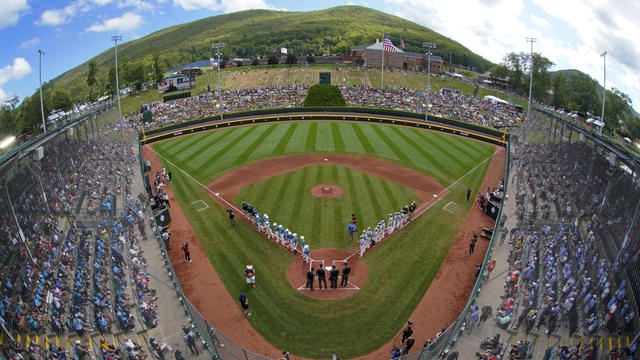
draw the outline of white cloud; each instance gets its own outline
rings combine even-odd
[[[142,0],[121,0],[118,4],[119,9],[120,8],[135,8],[136,10],[143,11],[150,11],[154,10],[154,5],[149,2]]]
[[[19,46],[22,49],[30,48],[36,45],[40,42],[39,38],[35,38],[23,41]]]
[[[128,12],[119,17],[108,19],[100,23],[96,23],[87,28],[86,31],[93,32],[119,31],[125,31],[134,29],[140,26],[143,22],[143,18],[139,15],[132,12]]]
[[[29,9],[29,7],[26,0],[2,0],[2,10],[3,14],[0,18],[0,29],[16,24],[21,16]]]
[[[534,14],[531,14],[531,19],[534,23],[538,25],[538,27],[547,29],[551,29],[552,26],[551,25],[546,19],[542,18],[539,17]]]
[[[213,11],[220,11],[226,13],[250,9],[275,9],[275,7],[269,4],[264,0],[173,0],[173,4],[181,7],[186,10],[190,10],[205,9]]]
[[[14,80],[20,80],[33,71],[33,70],[29,63],[22,57],[14,58],[13,64],[6,65],[0,69],[0,87],[8,82]],[[0,88],[0,101],[4,101],[12,95],[7,93],[2,89]]]
[[[504,55],[510,52],[530,52],[529,44],[524,40],[528,37],[536,37],[538,41],[534,45],[534,51],[541,53],[556,64],[555,69],[577,69],[588,74],[601,83],[603,67],[601,53],[607,50],[607,88],[616,87],[629,95],[635,102],[635,108],[640,110],[640,84],[640,71],[640,50],[635,44],[635,39],[640,32],[640,24],[637,20],[637,15],[640,11],[640,0],[618,0],[604,4],[599,0],[458,0],[455,7],[446,2],[436,2],[429,0],[385,0],[386,7],[397,15],[429,27],[459,42],[474,52],[496,63],[501,62]]]
[[[86,12],[90,9],[90,5],[83,0],[78,0],[69,4],[61,9],[52,9],[44,11],[41,15],[40,18],[36,23],[39,25],[50,26],[58,26],[62,24],[67,23],[73,17],[80,12]]]

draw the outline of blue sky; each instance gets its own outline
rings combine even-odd
[[[165,27],[210,16],[253,8],[264,8],[295,11],[318,10],[338,5],[353,4],[366,6],[405,18],[431,28],[461,43],[475,52],[494,62],[500,62],[505,54],[511,51],[530,51],[526,37],[535,37],[534,51],[540,52],[555,63],[553,70],[575,68],[587,73],[602,83],[603,77],[603,58],[599,55],[607,50],[607,89],[615,87],[630,95],[636,110],[640,109],[640,51],[633,45],[640,32],[640,23],[636,20],[640,11],[640,2],[633,0],[616,0],[608,2],[597,0],[465,0],[440,1],[424,0],[328,1],[253,0],[56,0],[46,1],[24,0],[2,0],[3,15],[0,22],[0,101],[17,94],[20,98],[31,94],[38,88],[38,49],[43,49],[43,81],[47,81],[112,46],[111,35],[122,34],[124,42],[140,37]]]

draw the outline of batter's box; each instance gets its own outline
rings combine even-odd
[[[442,208],[445,210],[451,213],[457,213],[461,208],[461,206],[453,202],[449,202]]]
[[[210,207],[202,200],[198,200],[191,203],[192,206],[196,207],[196,211],[200,212],[201,211],[208,209]]]

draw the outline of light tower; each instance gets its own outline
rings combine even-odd
[[[221,85],[220,66],[221,64],[220,59],[221,51],[220,49],[225,47],[225,43],[221,42],[215,42],[217,43],[212,43],[212,48],[216,49],[216,53],[218,60],[218,80],[217,89],[219,101],[218,106],[219,106],[220,114],[220,120],[223,120],[223,110],[221,92]]]
[[[530,70],[530,82],[529,97],[528,102],[527,117],[527,121],[529,120],[531,107],[532,95],[533,72],[534,71],[533,60],[533,44],[537,41],[536,38],[530,37],[529,37],[525,40],[531,44],[531,50],[530,54],[531,59]]]
[[[606,57],[607,53],[606,51],[601,54],[601,57],[603,57],[603,64],[604,66],[603,71],[604,75],[603,84],[603,92],[602,107],[601,120],[603,125],[600,127],[599,132],[601,136],[602,134],[602,129],[604,126],[605,105],[606,97]]]
[[[427,69],[428,67],[427,88],[426,87],[427,95],[427,103],[425,115],[425,121],[429,120],[428,119],[428,115],[431,107],[430,94],[431,90],[430,81],[430,57],[432,53],[432,50],[436,48],[436,44],[428,42],[423,42],[423,47],[426,48],[426,53],[428,58],[428,62]]]
[[[120,100],[120,93],[118,77],[118,64],[117,45],[118,41],[122,40],[122,35],[115,35],[110,38],[115,44],[115,63],[116,85],[116,90],[117,98],[118,110],[120,121],[121,134],[123,143],[125,142],[124,128],[123,117],[122,119]]]

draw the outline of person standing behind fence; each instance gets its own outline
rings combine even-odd
[[[195,355],[199,355],[199,351],[196,346],[195,337],[194,333],[187,328],[183,328],[183,330],[185,334],[183,337],[183,339],[187,345],[187,346],[191,352]]]

